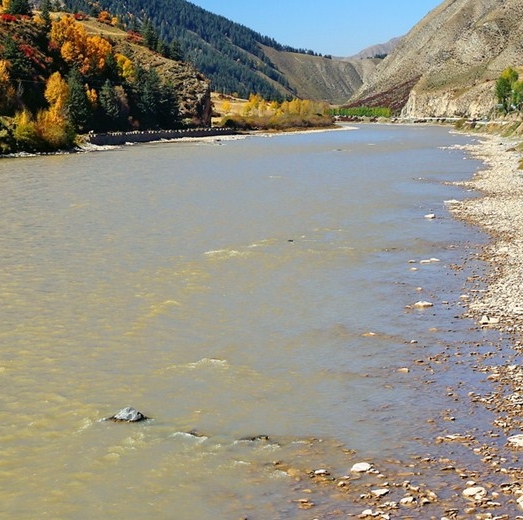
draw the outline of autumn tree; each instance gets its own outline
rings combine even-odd
[[[115,56],[117,67],[118,72],[121,78],[122,78],[126,81],[130,81],[134,79],[135,75],[135,67],[132,61],[124,55],[117,53]]]
[[[78,23],[70,16],[66,16],[52,23],[50,38],[52,43],[60,49],[60,53],[64,60],[69,64],[77,66],[81,74],[86,76],[100,74],[106,66],[107,61],[107,56],[113,52],[112,46],[109,41],[98,35],[90,36],[82,25]]]
[[[225,100],[222,104],[222,110],[225,114],[229,114],[231,112],[232,108],[231,102],[229,100]]]
[[[27,109],[15,114],[14,123],[15,126],[13,135],[18,147],[23,150],[32,151],[36,151],[38,147],[36,146],[37,138],[35,123],[31,114]]]
[[[52,109],[40,110],[37,114],[34,125],[37,141],[37,145],[42,151],[62,149],[67,149],[72,147],[74,143],[75,135],[74,129],[67,119],[60,113]]]
[[[47,101],[52,109],[59,113],[66,114],[69,94],[69,89],[67,81],[63,78],[59,71],[52,74],[48,79],[46,85],[45,94],[44,94]]]
[[[16,91],[13,85],[12,86],[9,70],[9,63],[5,60],[0,60],[0,114],[9,115],[16,104]]]
[[[104,10],[103,10],[98,14],[97,19],[100,23],[104,23],[106,24],[111,25],[112,20],[112,16],[111,15],[108,11]]]

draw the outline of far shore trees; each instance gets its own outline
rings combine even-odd
[[[226,105],[227,111],[222,107],[225,114],[221,122],[221,126],[248,130],[286,130],[302,128],[325,127],[332,125],[332,120],[327,103],[295,98],[291,100],[282,102],[268,101],[258,94],[251,94],[250,98],[241,105],[241,113],[230,113],[231,109],[230,103]]]
[[[523,100],[523,81],[519,81],[519,73],[511,67],[507,67],[501,74],[496,83],[496,93],[499,105],[500,104],[505,114],[513,110],[520,110]]]

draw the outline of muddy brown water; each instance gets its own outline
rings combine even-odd
[[[295,501],[301,490],[286,468],[314,469],[323,466],[342,476],[359,460],[406,460],[431,450],[426,443],[446,428],[430,422],[448,410],[458,414],[459,428],[449,423],[449,431],[487,428],[491,417],[450,399],[447,387],[481,390],[485,377],[470,370],[469,345],[487,345],[492,338],[462,318],[461,294],[467,290],[467,277],[482,268],[475,261],[456,271],[485,239],[478,231],[451,218],[444,201],[472,195],[444,183],[468,178],[480,165],[451,146],[471,141],[442,127],[362,126],[355,130],[130,146],[97,153],[0,160],[2,193],[0,227],[0,385],[0,511],[3,518],[181,518],[190,520],[311,518],[323,509],[306,512]],[[129,404],[153,419],[136,425],[99,422]],[[348,499],[333,498],[330,492],[321,497],[319,507],[348,507]],[[451,359],[439,371],[423,360],[446,351]],[[423,310],[405,308],[422,299],[435,305]],[[465,354],[454,364],[459,347]]]

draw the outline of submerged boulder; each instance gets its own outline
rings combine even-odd
[[[149,418],[139,411],[132,407],[126,407],[121,410],[114,415],[105,420],[110,420],[114,422],[137,422],[149,419]]]

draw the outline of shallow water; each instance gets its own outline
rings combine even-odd
[[[459,299],[470,271],[451,270],[485,237],[451,218],[444,201],[471,195],[445,183],[468,178],[479,165],[451,146],[470,140],[440,127],[374,126],[350,130],[239,139],[151,144],[104,152],[0,161],[2,195],[0,226],[0,353],[0,423],[0,509],[7,518],[179,518],[200,520],[240,518],[305,518],[292,502],[292,480],[272,462],[279,459],[293,466],[327,464],[343,473],[358,458],[404,456],[417,452],[427,421],[445,406],[444,393],[422,387],[425,375],[397,372],[450,341],[474,341],[468,321],[457,318],[462,308]],[[117,424],[99,421],[130,404],[154,419],[140,424]],[[418,300],[430,300],[435,306],[425,310],[405,309]],[[267,434],[270,440],[239,440]],[[469,374],[471,388],[481,382]],[[448,382],[455,381],[456,373],[449,370]],[[204,436],[187,435],[192,429]]]

